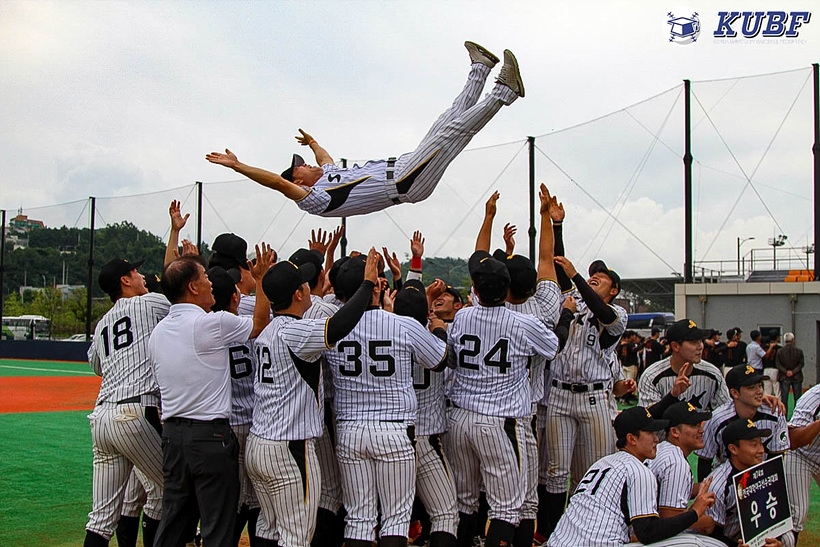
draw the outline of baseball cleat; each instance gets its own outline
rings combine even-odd
[[[481,46],[474,42],[470,41],[465,41],[464,45],[468,52],[472,63],[480,63],[492,68],[499,62],[499,58]]]
[[[525,97],[525,91],[518,64],[516,59],[511,51],[504,49],[504,62],[496,82],[500,83],[508,87],[520,97]]]

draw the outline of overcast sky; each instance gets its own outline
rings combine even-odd
[[[500,56],[505,47],[517,54],[527,96],[500,111],[449,170],[429,200],[349,220],[350,248],[388,245],[402,256],[415,229],[425,232],[428,255],[469,256],[486,199],[495,188],[502,192],[493,246],[501,246],[501,227],[506,221],[519,225],[518,252],[527,253],[527,136],[536,136],[536,171],[567,205],[567,256],[581,265],[601,256],[628,278],[683,271],[682,79],[693,79],[696,260],[734,259],[737,238],[756,237],[743,246],[744,253],[782,232],[796,248],[812,242],[811,63],[820,61],[820,10],[798,28],[799,36],[791,39],[714,39],[720,10],[811,11],[814,2],[688,2],[631,1],[527,2],[439,1],[98,2],[0,1],[0,148],[0,208],[24,212],[51,225],[88,226],[87,196],[98,197],[97,225],[127,220],[161,235],[166,232],[168,201],[181,198],[187,211],[195,210],[194,181],[204,181],[203,237],[210,242],[219,232],[234,231],[252,242],[265,238],[286,255],[305,242],[311,227],[332,228],[335,221],[308,216],[279,195],[204,160],[205,153],[230,147],[244,162],[279,172],[288,166],[290,154],[303,151],[293,138],[300,126],[312,134],[336,160],[363,161],[409,152],[461,89],[469,67],[464,40],[475,40]],[[669,12],[688,18],[696,11],[702,28],[697,42],[683,45],[670,42]],[[736,78],[784,72],[773,77]],[[193,221],[184,235],[196,233]]]

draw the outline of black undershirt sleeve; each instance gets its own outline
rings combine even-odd
[[[712,470],[712,459],[698,457],[697,476],[698,482],[701,482],[706,479]]]
[[[680,400],[669,393],[656,403],[652,405],[647,409],[652,415],[653,419],[661,419],[665,410],[670,406],[676,403]]]
[[[574,313],[566,308],[562,308],[561,315],[558,322],[555,327],[554,331],[559,341],[559,345],[558,352],[562,351],[567,341],[569,334],[569,330],[571,323],[574,318]]]
[[[329,345],[333,345],[343,338],[353,330],[370,303],[375,285],[370,281],[364,280],[359,288],[353,296],[332,316],[328,319],[327,330],[327,341]]]
[[[682,532],[696,523],[698,519],[697,513],[693,510],[689,510],[672,517],[662,518],[656,516],[634,519],[630,522],[637,538],[640,542],[646,544],[658,542],[676,535]]]
[[[572,279],[582,298],[593,315],[602,325],[608,325],[616,321],[618,315],[613,308],[606,303],[587,283],[580,273],[577,273]]]
[[[565,256],[565,252],[562,233],[562,224],[553,224],[554,244],[554,256]],[[562,292],[569,291],[572,287],[572,282],[561,265],[556,264],[555,266],[558,283]]]

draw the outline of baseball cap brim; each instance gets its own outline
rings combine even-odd
[[[655,418],[649,420],[646,424],[639,428],[643,431],[653,432],[665,430],[669,425],[669,421],[661,419],[653,419]]]

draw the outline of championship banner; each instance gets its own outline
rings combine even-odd
[[[743,541],[751,547],[763,547],[766,537],[777,537],[792,530],[792,521],[786,485],[782,456],[776,456],[733,476],[734,491]]]

